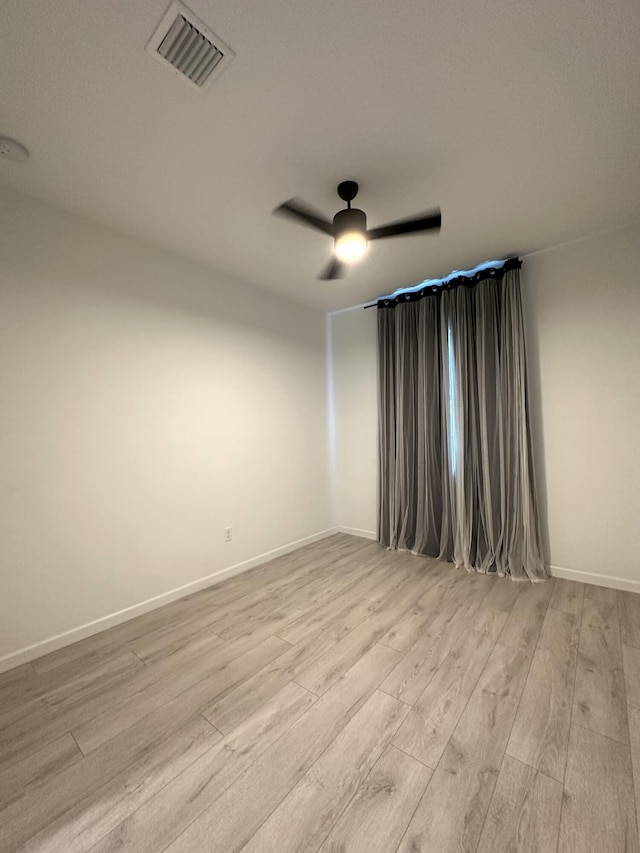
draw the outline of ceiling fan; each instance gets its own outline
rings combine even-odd
[[[364,255],[369,241],[424,231],[439,231],[441,224],[441,212],[438,208],[411,218],[400,220],[372,229],[367,229],[367,219],[363,210],[351,207],[351,203],[358,193],[358,184],[353,181],[342,181],[337,188],[338,196],[348,204],[345,209],[338,211],[331,222],[300,200],[291,198],[275,209],[272,213],[286,217],[326,234],[334,239],[335,256],[317,277],[321,280],[331,280],[343,277],[346,271],[346,266],[361,259]]]

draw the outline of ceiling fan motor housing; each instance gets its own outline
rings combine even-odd
[[[350,208],[338,212],[333,219],[334,232],[336,240],[341,235],[346,233],[355,232],[366,234],[367,226],[366,214],[362,210],[355,208]]]

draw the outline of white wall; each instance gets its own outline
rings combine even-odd
[[[377,365],[376,359],[377,309],[358,308],[330,315],[334,404],[335,471],[334,476],[335,502],[335,523],[343,529],[375,536],[376,526],[377,484]]]
[[[0,550],[0,659],[21,649],[321,531],[330,526],[326,448],[325,316],[224,278],[166,252],[143,245],[5,190],[0,196]],[[223,527],[233,526],[233,542],[223,542]]]
[[[525,259],[522,273],[535,448],[540,492],[548,526],[545,537],[548,557],[553,567],[640,582],[640,319],[640,229],[637,225],[614,233],[562,247]]]
[[[558,574],[588,573],[582,579],[631,587],[640,581],[640,230],[638,226],[555,249],[524,259],[522,281],[529,361],[532,425],[538,485],[542,506],[546,558]],[[331,316],[335,397],[336,485],[337,525],[376,531],[376,311],[356,309]]]

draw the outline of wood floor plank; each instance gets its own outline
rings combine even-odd
[[[280,607],[279,599],[265,597],[263,590],[256,590],[255,592],[221,609],[210,624],[211,630],[223,639],[234,638],[238,636],[237,632],[245,630],[247,626],[258,625],[266,619],[275,620],[277,627],[281,627],[293,618],[291,609]],[[301,615],[302,611],[296,615]]]
[[[322,842],[375,764],[408,711],[407,705],[377,690],[354,716],[255,834],[243,849],[247,853],[298,853],[303,849],[317,849]]]
[[[31,663],[26,663],[0,673],[0,699],[4,690],[8,688],[15,687],[17,684],[28,683],[34,680],[36,673]]]
[[[636,808],[636,819],[638,823],[638,833],[640,837],[640,648],[622,645],[627,707],[627,711],[629,731],[629,739]]]
[[[395,589],[402,588],[409,578],[415,577],[416,571],[411,558],[415,559],[414,555],[406,554],[399,555],[405,559],[401,561],[394,561],[392,565],[386,564],[386,572],[373,589],[366,592],[365,596],[369,601],[381,603],[388,599]],[[424,571],[431,573],[431,567],[427,566]],[[385,556],[389,552],[384,552]]]
[[[588,851],[606,851],[610,853],[638,853],[639,849],[629,747],[578,725],[572,725],[563,804],[558,853],[584,853]]]
[[[150,755],[172,734],[188,723],[193,712],[188,702],[184,702],[181,697],[129,729],[84,759],[73,764],[35,788],[28,788],[7,807],[0,810],[0,853],[12,853],[22,844],[60,817],[127,768]]]
[[[385,552],[375,543],[371,543],[370,549],[364,549],[357,554],[357,558],[350,557],[339,561],[329,570],[318,571],[311,582],[298,589],[287,589],[281,599],[284,606],[295,608],[305,612],[314,611],[328,602],[340,597],[349,595],[353,591],[354,583],[363,586],[363,598],[369,598],[368,589],[376,584],[378,578],[388,576],[388,567],[385,563]]]
[[[13,705],[10,709],[0,713],[0,739],[2,736],[2,732],[7,729],[16,725],[20,725],[22,720],[26,718],[31,719],[35,718],[41,721],[53,718],[54,713],[50,707],[46,705],[39,699],[34,699],[25,704]],[[0,759],[2,766],[6,768],[11,762],[13,756],[5,754]],[[19,760],[23,757],[22,753],[15,751],[13,758]]]
[[[314,578],[320,572],[330,571],[338,563],[346,558],[352,557],[371,548],[372,542],[355,537],[342,534],[336,534],[327,538],[309,545],[283,556],[274,559],[258,567],[209,587],[213,601],[221,604],[243,596],[248,592],[257,588],[266,589],[282,581],[286,585],[302,577]]]
[[[113,683],[106,679],[103,688],[98,686],[88,698],[84,698],[81,693],[71,695],[60,700],[57,705],[51,707],[41,702],[0,731],[0,760],[5,764],[10,764],[26,751],[40,748],[80,725],[88,724],[94,718],[110,708],[126,702],[140,689],[156,679],[161,674],[143,666],[139,669],[128,672]],[[222,642],[216,639],[216,643]]]
[[[254,715],[175,778],[173,782],[161,790],[104,837],[92,849],[92,853],[109,853],[134,850],[138,853],[153,853],[164,848],[184,830],[296,721],[311,707],[316,697],[297,685],[290,684]]]
[[[334,578],[338,576],[341,568],[349,568],[354,563],[358,566],[372,554],[378,552],[374,543],[354,537],[347,537],[347,541],[334,540],[333,536],[313,550],[301,549],[248,572],[231,579],[211,588],[212,600],[220,606],[243,598],[250,592],[260,589],[265,597],[276,597],[286,601],[290,595],[298,590],[304,590],[309,585],[315,585],[327,577]],[[297,602],[293,605],[301,609],[305,609]]]
[[[42,690],[41,681],[31,664],[25,664],[0,674],[0,714],[8,711],[17,706],[40,697]]]
[[[629,735],[633,781],[636,809],[636,819],[638,826],[638,833],[640,837],[640,728],[640,706],[628,704]]]
[[[538,645],[534,655],[507,749],[509,755],[559,781],[564,780],[576,667],[579,632],[579,618],[569,612],[549,607],[547,612]]]
[[[50,653],[32,662],[38,674],[51,673],[60,667],[75,668],[79,671],[92,665],[92,659],[121,650],[129,644],[166,624],[167,620],[175,620],[187,614],[191,615],[195,605],[189,600],[180,600],[108,629],[83,640]]]
[[[267,629],[269,634],[275,634],[303,615],[303,611],[291,609],[284,607],[276,607],[274,602],[263,610],[260,614],[249,617],[236,617],[233,625],[218,634],[224,641],[238,640],[244,638],[250,638]]]
[[[339,596],[337,600],[333,599],[323,605],[314,611],[306,612],[294,621],[289,623],[277,632],[278,636],[292,644],[297,644],[306,640],[318,631],[329,625],[344,625],[346,634],[376,611],[376,605],[368,600],[349,600],[345,603],[343,597]]]
[[[153,853],[164,848],[184,830],[212,803],[314,703],[316,697],[297,685],[290,684],[222,741],[206,753],[128,817],[92,848],[92,853],[105,853],[134,850],[138,853]]]
[[[219,851],[223,853],[235,853],[240,850],[345,726],[375,689],[397,661],[398,653],[386,647],[376,646],[352,667],[333,688],[323,696],[225,792],[191,824],[187,830],[167,848],[167,853],[184,853],[196,850]]]
[[[509,614],[523,589],[523,584],[519,582],[514,582],[510,578],[502,577],[497,577],[492,575],[487,577],[489,589],[483,601],[483,605],[491,608],[495,610],[503,610]]]
[[[521,592],[512,609],[499,640],[501,644],[520,649],[531,655],[534,651],[549,603],[554,591],[554,580],[549,580],[543,583],[523,585]]]
[[[82,754],[76,743],[70,734],[66,734],[37,751],[29,752],[19,761],[0,771],[0,810],[19,798],[26,791],[44,782],[82,758]]]
[[[21,846],[20,853],[40,853],[44,850],[59,850],[68,853],[84,853],[133,812],[201,756],[209,751],[221,739],[221,735],[200,716],[194,718],[180,730],[168,738],[157,748],[88,796]]]
[[[150,714],[84,758],[39,787],[37,791],[28,790],[6,809],[0,811],[0,824],[3,828],[0,838],[0,853],[11,851],[46,826],[115,776],[162,744],[165,739],[178,730],[203,708],[210,704],[216,693],[216,688],[206,679],[199,682],[166,705],[157,708]]]
[[[268,637],[258,646],[249,650],[225,664],[215,663],[197,674],[177,672],[148,686],[116,707],[109,708],[86,723],[79,725],[72,730],[74,736],[85,755],[102,745],[152,712],[154,708],[167,703],[178,696],[187,688],[197,681],[207,679],[213,687],[220,693],[258,671],[266,664],[277,658],[289,648],[285,642],[276,637]]]
[[[119,680],[121,675],[136,670],[144,665],[132,652],[125,649],[115,649],[105,653],[91,653],[65,666],[61,666],[50,672],[38,675],[31,668],[32,678],[27,680],[23,679],[12,687],[5,690],[0,697],[0,715],[6,714],[9,709],[30,704],[32,699],[39,699],[50,705],[55,705],[69,696],[78,699],[81,695],[86,698],[94,692],[106,689],[110,685]]]
[[[623,591],[617,591],[617,595],[619,611],[620,625],[622,641],[625,645],[637,648],[640,648],[640,594]]]
[[[0,761],[8,764],[28,750],[40,748],[80,725],[87,723],[110,708],[118,707],[144,688],[164,677],[175,675],[176,671],[184,670],[193,674],[211,666],[210,656],[212,648],[226,649],[222,641],[213,636],[200,639],[191,646],[185,648],[171,658],[128,672],[115,684],[106,684],[104,691],[94,691],[88,700],[81,695],[73,695],[62,701],[53,709],[43,704],[27,715],[0,731]]]
[[[640,709],[640,649],[624,645],[622,646],[623,658],[623,666],[625,681],[627,703]]]
[[[339,570],[341,566],[346,570],[356,571],[355,567],[350,564],[351,559],[355,561],[355,557],[346,556],[327,566],[317,559],[312,565],[301,567],[292,575],[285,575],[262,588],[265,599],[269,599],[278,602],[278,606],[291,607],[303,612],[312,608],[308,602],[312,602],[313,606],[334,594],[338,594],[341,587]],[[359,558],[355,565],[359,569],[360,564]]]
[[[583,611],[576,678],[573,713],[574,722],[608,737],[628,744],[628,730],[622,656],[616,601],[611,602],[585,597]]]
[[[585,589],[585,585],[581,583],[565,579],[557,578],[555,581],[554,591],[549,604],[550,607],[579,617],[581,615]]]
[[[319,658],[299,675],[295,680],[317,695],[321,695],[333,686],[350,667],[377,643],[381,638],[410,608],[420,596],[431,581],[428,575],[414,578],[410,577],[392,591],[386,601],[381,602],[376,612],[353,630],[347,636]]]
[[[506,755],[503,762],[478,847],[476,853],[556,853],[559,832],[563,790],[563,784]]]
[[[496,783],[504,751],[528,669],[528,659],[524,651],[507,647],[498,642],[418,807],[398,849],[398,853],[416,853],[423,851],[435,853],[475,853]]]
[[[212,627],[222,637],[233,636],[232,631],[250,619],[258,619],[271,613],[315,610],[325,603],[340,596],[356,582],[374,570],[372,567],[379,558],[380,549],[369,542],[368,547],[375,548],[371,557],[362,557],[368,553],[368,548],[363,549],[356,556],[346,557],[337,560],[328,567],[319,568],[314,574],[306,576],[304,584],[292,586],[285,577],[266,587],[258,586],[242,597],[235,600],[228,605],[220,608],[220,612]]]
[[[115,653],[96,661],[92,667],[77,674],[71,672],[63,674],[59,669],[49,676],[45,675],[40,680],[42,688],[41,698],[43,703],[56,708],[67,699],[75,703],[79,701],[86,701],[97,693],[106,691],[128,675],[132,675],[144,666],[143,662],[129,650],[125,650],[119,653]]]
[[[266,597],[271,598],[278,595],[283,589],[305,585],[314,579],[318,571],[330,568],[334,561],[349,553],[346,549],[337,550],[327,545],[324,552],[298,551],[272,561],[256,568],[220,582],[194,595],[194,600],[203,595],[214,607],[222,608],[250,594],[259,588],[263,590]]]
[[[475,687],[507,618],[506,613],[485,608],[480,611],[462,634],[452,650],[445,659],[429,684],[414,706],[393,740],[394,745],[433,769],[437,764]]]
[[[36,701],[26,709],[26,714],[19,708],[17,713],[9,712],[7,719],[3,720],[0,730],[0,764],[5,768],[16,762],[21,761],[25,754],[42,748],[70,731],[70,726],[63,722],[59,721],[55,712],[40,701]]]
[[[445,605],[461,586],[457,581],[458,577],[453,571],[440,576],[434,574],[434,582],[428,590],[402,618],[381,638],[380,642],[402,652],[407,652],[425,632],[435,616]]]
[[[412,705],[416,702],[479,608],[482,598],[478,590],[466,591],[460,587],[460,594],[456,595],[435,614],[424,634],[404,656],[397,666],[381,686],[384,691]]]
[[[600,601],[612,604],[616,603],[616,591],[612,588],[591,584],[585,584],[585,597],[593,601]]]
[[[110,683],[110,679],[105,679],[103,690],[98,682],[89,697],[73,693],[60,699],[55,706],[56,713],[61,716],[69,712],[69,719],[76,720],[78,710],[80,709],[82,719],[87,720],[134,695],[141,690],[178,671],[190,671],[197,672],[209,665],[213,655],[224,657],[229,655],[230,646],[215,635],[205,631],[198,634],[187,644],[166,657],[126,672],[114,683]],[[251,644],[244,644],[243,649]]]
[[[575,615],[563,610],[549,608],[544,620],[536,648],[556,653],[559,657],[568,657],[577,651],[581,626],[581,614]]]
[[[217,609],[213,609],[186,619],[182,618],[163,626],[130,643],[129,648],[139,659],[148,664],[160,658],[168,656],[187,645],[200,634],[206,631],[215,633],[210,626],[218,614]]]
[[[224,734],[228,734],[238,725],[290,682],[306,667],[337,641],[331,632],[320,631],[319,635],[313,635],[307,642],[293,646],[254,675],[245,679],[216,698],[214,702],[202,711],[203,715]]]
[[[415,809],[431,777],[432,771],[424,765],[390,745],[385,750],[370,774],[361,785],[353,799],[332,830],[320,849],[319,853],[386,853],[395,851],[407,827]]]

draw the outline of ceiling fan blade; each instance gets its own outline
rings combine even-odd
[[[282,204],[273,211],[274,214],[284,216],[309,227],[313,228],[333,237],[334,233],[333,224],[326,219],[319,213],[300,200],[295,198],[287,201]]]
[[[344,277],[346,270],[346,265],[341,262],[336,258],[332,258],[331,260],[324,268],[318,276],[318,280],[335,280]]]
[[[439,208],[435,210],[421,214],[417,216],[387,224],[374,229],[370,229],[367,233],[367,240],[373,240],[431,230],[439,230],[441,226],[441,212]]]

